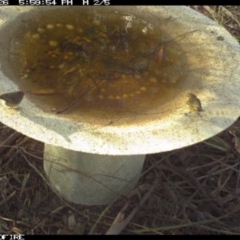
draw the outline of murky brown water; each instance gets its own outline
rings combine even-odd
[[[72,8],[71,15],[63,9],[44,11],[24,22],[12,42],[11,50],[12,56],[12,62],[18,62],[16,73],[19,77],[19,82],[23,90],[30,93],[59,113],[72,114],[90,114],[97,113],[103,116],[107,114],[119,115],[128,112],[144,111],[149,108],[153,108],[155,104],[163,104],[176,94],[184,76],[184,64],[183,57],[177,44],[164,44],[165,35],[152,24],[134,16],[112,12],[106,15],[97,12]]]

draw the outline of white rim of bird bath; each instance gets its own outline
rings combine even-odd
[[[192,64],[185,81],[188,86],[170,102],[153,110],[146,115],[142,114],[135,115],[139,123],[135,125],[131,124],[124,124],[125,120],[121,120],[109,124],[112,119],[107,119],[100,127],[98,123],[89,123],[65,120],[64,114],[57,115],[51,112],[45,112],[30,101],[26,96],[21,105],[22,111],[5,110],[0,112],[0,119],[5,124],[28,136],[46,143],[72,150],[96,154],[117,155],[148,154],[178,149],[207,139],[219,133],[231,125],[239,116],[238,85],[238,78],[239,46],[237,42],[225,29],[206,17],[186,7],[163,6],[157,7],[126,7],[110,7],[111,11],[116,10],[144,17],[148,14],[150,21],[155,18],[162,22],[170,17],[165,30],[170,32],[171,27],[177,26],[172,38],[186,32],[197,31],[191,34],[186,38],[180,40],[183,44],[188,43],[188,49],[193,45],[190,53],[186,53]],[[185,114],[188,110],[186,94],[192,92],[201,99],[203,110],[200,117],[190,117]],[[1,28],[10,21],[24,12],[36,10],[36,7],[8,7],[1,10]],[[1,93],[19,90],[18,86],[9,79],[5,74],[1,72]],[[219,36],[223,36],[223,41],[216,40]],[[50,9],[41,7],[40,11]],[[184,26],[185,31],[180,28]],[[194,48],[199,50],[194,52]],[[63,127],[59,128],[63,122]],[[203,48],[202,52],[198,51]]]

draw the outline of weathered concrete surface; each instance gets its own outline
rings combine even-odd
[[[113,120],[113,124],[108,125],[109,119],[101,123],[97,118],[94,123],[88,124],[84,119],[84,115],[70,121],[63,115],[57,115],[51,112],[44,112],[37,103],[33,103],[26,97],[22,103],[21,111],[5,110],[0,110],[0,120],[5,124],[31,137],[53,145],[73,150],[91,153],[112,155],[145,154],[166,151],[181,148],[204,140],[220,132],[230,126],[238,118],[240,111],[239,90],[240,86],[239,75],[240,49],[237,42],[224,28],[202,15],[186,7],[165,6],[153,7],[146,7],[142,6],[136,7],[111,7],[105,9],[117,10],[135,14],[154,22],[169,35],[171,39],[183,33],[198,30],[185,37],[180,38],[177,43],[186,49],[184,55],[189,63],[189,72],[181,90],[174,99],[162,106],[157,107],[146,114],[129,114],[129,118],[121,119],[117,121]],[[6,24],[23,12],[34,10],[44,11],[50,8],[38,7],[5,7],[0,10],[0,29],[1,37],[0,46],[8,46],[14,27],[18,27],[17,23],[6,28]],[[189,112],[186,103],[186,96],[187,92],[194,92],[201,99],[204,111],[201,118],[187,116],[183,113]],[[17,90],[18,86],[9,79],[4,73],[0,71],[0,93]],[[0,55],[1,68],[7,73],[6,66],[8,52],[6,47],[2,47]],[[136,125],[132,124],[136,118],[142,123]],[[223,41],[217,40],[223,37]]]
[[[91,154],[72,151],[46,144],[45,143],[44,158],[44,168],[47,176],[54,189],[66,199],[77,204],[92,205],[96,205],[107,204],[122,195],[124,195],[134,188],[141,175],[145,157],[144,155],[124,156],[115,156]]]
[[[145,114],[137,114],[138,124],[134,125],[135,114],[129,114],[128,118],[121,119],[115,123],[114,118],[111,125],[98,119],[93,120],[90,124],[84,120],[84,115],[69,121],[62,115],[57,115],[50,111],[43,111],[37,102],[33,102],[27,97],[23,100],[20,111],[0,107],[0,121],[5,124],[28,136],[46,143],[46,150],[49,145],[57,146],[45,151],[45,169],[50,180],[55,188],[60,190],[67,199],[74,202],[79,199],[79,203],[83,202],[92,204],[108,202],[108,198],[97,193],[95,200],[93,194],[99,185],[96,181],[89,186],[91,180],[79,180],[79,176],[64,175],[64,181],[67,185],[58,185],[59,175],[49,169],[56,168],[56,166],[49,164],[47,155],[55,155],[54,159],[64,157],[67,161],[68,168],[74,162],[74,169],[80,172],[87,169],[88,160],[77,162],[78,154],[68,150],[71,150],[94,154],[109,155],[120,155],[120,162],[113,157],[112,161],[102,156],[100,161],[108,168],[107,175],[112,175],[119,164],[124,166],[122,172],[136,167],[136,171],[127,171],[125,175],[121,173],[119,178],[124,178],[128,181],[138,174],[142,166],[144,156],[140,156],[138,164],[135,157],[127,163],[121,155],[141,155],[177,149],[205,140],[217,134],[227,128],[238,118],[240,111],[239,91],[240,87],[239,74],[240,51],[239,44],[225,29],[206,17],[186,7],[170,6],[147,7],[143,6],[127,7],[108,7],[105,11],[120,11],[137,15],[153,23],[168,35],[170,40],[184,33],[194,31],[186,37],[181,37],[177,40],[182,49],[187,49],[182,53],[189,65],[189,70],[184,83],[175,98],[163,105],[159,106]],[[20,25],[22,21],[13,21],[24,12],[43,11],[50,9],[46,7],[2,7],[0,11],[0,32],[1,36],[0,43],[1,48],[0,57],[1,68],[0,75],[0,94],[20,89],[11,79],[11,69],[8,69],[9,45],[14,32]],[[185,114],[188,110],[186,103],[186,96],[187,92],[194,92],[201,100],[204,111],[198,116],[189,116]],[[89,169],[91,161],[93,166],[91,174],[95,174],[96,169],[102,166],[96,160],[89,160]],[[80,199],[81,194],[74,197],[79,188],[84,196]],[[108,176],[105,180],[107,186],[112,186]],[[112,200],[112,193],[103,193],[109,196]],[[97,174],[104,174],[104,168]],[[87,194],[86,188],[93,191]],[[69,186],[69,193],[65,188]],[[58,147],[65,148],[66,152]],[[117,190],[122,188],[116,185]],[[80,159],[84,154],[79,154]],[[112,170],[109,169],[113,162]],[[80,164],[84,163],[84,167]]]

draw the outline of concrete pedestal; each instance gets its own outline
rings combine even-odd
[[[45,143],[44,162],[44,168],[47,176],[53,188],[69,201],[77,204],[92,205],[100,205],[109,203],[122,194],[127,193],[134,188],[140,177],[144,163],[145,155],[121,156],[101,155],[78,152],[64,149],[60,147],[56,147]]]

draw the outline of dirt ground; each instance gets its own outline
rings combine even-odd
[[[11,234],[93,234],[97,235],[106,233],[114,221],[123,221],[121,226],[115,225],[115,234],[161,235],[194,234],[240,234],[240,138],[240,120],[237,120],[234,125],[220,134],[204,142],[179,150],[158,154],[148,155],[140,182],[129,198],[121,198],[116,202],[107,206],[94,206],[90,207],[72,204],[67,202],[51,190],[45,178],[42,164],[43,144],[27,137],[1,124],[0,127],[0,233]],[[188,6],[213,19],[223,26],[239,41],[240,37],[240,6]]]

